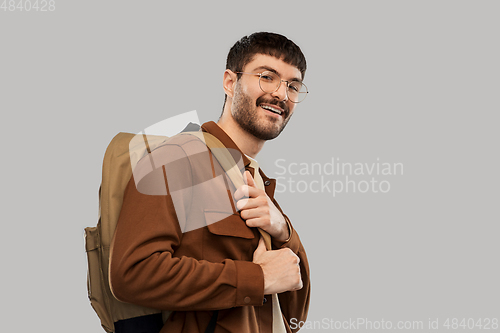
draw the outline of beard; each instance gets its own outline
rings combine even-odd
[[[283,131],[291,116],[288,108],[285,102],[272,99],[267,99],[263,96],[259,97],[254,104],[251,98],[242,91],[241,87],[238,83],[235,88],[235,93],[233,98],[232,113],[233,118],[243,130],[262,140],[271,140],[275,138]],[[260,104],[265,103],[278,106],[284,111],[282,115],[283,121],[274,117],[266,116],[268,115],[259,116],[260,110],[258,109]]]

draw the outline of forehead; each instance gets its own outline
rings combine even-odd
[[[301,73],[297,67],[291,65],[276,57],[264,54],[256,54],[249,63],[247,63],[243,69],[244,72],[264,71],[268,68],[271,69],[280,75],[281,78],[285,80],[295,80],[302,81],[302,77]]]

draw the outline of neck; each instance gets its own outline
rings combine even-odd
[[[262,148],[263,148],[265,141],[257,138],[244,130],[240,126],[233,118],[229,109],[227,113],[225,109],[223,116],[219,119],[217,123],[235,143],[242,152],[250,157],[255,158]]]

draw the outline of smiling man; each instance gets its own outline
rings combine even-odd
[[[306,69],[305,57],[298,46],[282,35],[262,32],[241,38],[230,50],[222,84],[226,95],[222,115],[217,123],[209,122],[202,125],[201,129],[219,139],[226,148],[235,152],[242,161],[245,184],[236,188],[227,182],[221,186],[213,185],[207,179],[224,173],[209,151],[204,159],[200,141],[187,135],[182,135],[151,153],[154,159],[165,167],[144,177],[146,184],[158,184],[164,181],[168,183],[165,195],[147,195],[138,190],[133,179],[128,184],[113,243],[110,270],[110,280],[114,294],[120,300],[162,310],[170,311],[161,332],[194,332],[281,333],[295,331],[290,328],[291,321],[306,321],[310,295],[309,269],[306,253],[294,228],[274,198],[275,180],[266,177],[255,159],[266,141],[276,138],[286,126],[299,102],[307,96],[307,88],[302,82]],[[218,204],[229,194],[232,210]],[[184,228],[195,221],[204,221],[204,227]],[[204,184],[203,195],[193,190],[196,184]],[[174,198],[173,192],[182,193]],[[168,163],[169,158],[177,163]]]

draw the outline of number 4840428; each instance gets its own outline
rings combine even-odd
[[[455,330],[461,328],[459,329],[491,330],[491,329],[495,330],[499,328],[498,318],[492,318],[494,319],[486,318],[479,318],[477,321],[473,318],[464,318],[460,320],[459,318],[447,318],[443,324],[443,328]]]
[[[51,11],[55,11],[55,0],[4,0],[0,6],[0,10],[13,12],[16,11],[26,12],[33,11],[42,12]]]

